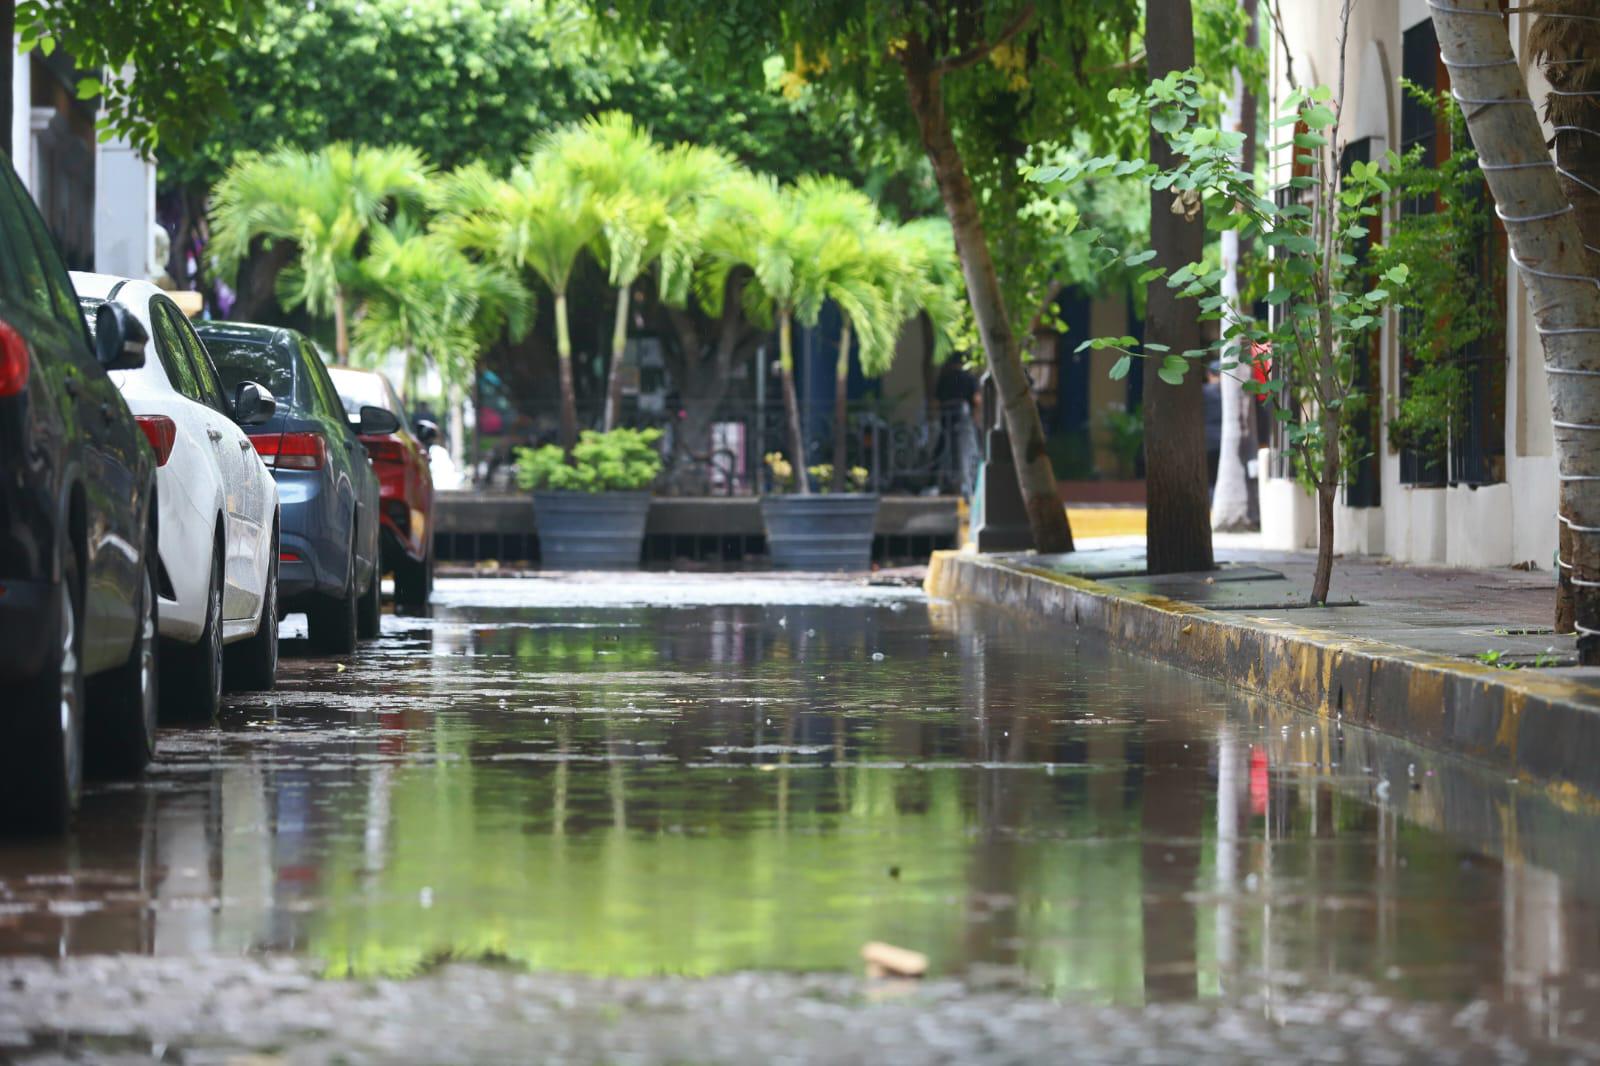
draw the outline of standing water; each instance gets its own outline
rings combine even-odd
[[[1309,1016],[1344,1034],[1330,1044],[1365,1048],[1376,1020],[1420,1012],[1409,1054],[1429,1057],[1450,1044],[1589,1048],[1600,977],[1600,822],[1490,774],[1241,695],[1080,636],[985,609],[929,602],[918,592],[826,580],[644,576],[614,583],[594,578],[442,582],[431,618],[385,618],[383,638],[349,661],[287,657],[278,691],[233,700],[218,730],[164,732],[157,763],[143,781],[91,790],[74,833],[64,842],[0,843],[0,976],[40,985],[76,971],[40,969],[29,957],[153,956],[158,960],[283,959],[328,978],[421,979],[448,964],[490,963],[514,973],[624,977],[767,975],[859,974],[862,944],[885,940],[930,957],[929,998],[995,993],[1112,1010],[1134,1027],[1160,1004],[1198,1002],[1279,1028]],[[49,1003],[22,998],[0,1025],[31,1036],[64,1023],[27,1016]],[[154,980],[134,969],[97,972],[100,984]],[[131,1006],[123,1035],[150,1032]],[[855,979],[827,996],[865,995]],[[78,1029],[109,1026],[110,1006]]]

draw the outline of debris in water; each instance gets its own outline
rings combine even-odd
[[[885,657],[884,653],[880,652],[874,652],[871,657],[874,662],[884,661]]]
[[[927,973],[928,959],[925,954],[875,941],[862,946],[861,955],[866,964],[869,977],[878,978],[886,977],[921,978]]]

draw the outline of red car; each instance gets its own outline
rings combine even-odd
[[[427,451],[440,434],[436,425],[425,419],[411,419],[389,381],[379,372],[331,365],[327,368],[346,410],[355,418],[363,406],[377,406],[396,415],[401,427],[393,434],[361,436],[380,483],[380,521],[383,569],[395,573],[395,604],[412,609],[427,605],[433,582],[433,485]]]

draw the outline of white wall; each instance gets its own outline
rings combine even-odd
[[[153,161],[143,160],[126,142],[116,141],[97,145],[96,166],[94,238],[95,244],[95,269],[102,273],[145,279],[150,278],[156,197],[156,167]]]
[[[32,144],[30,115],[31,99],[30,58],[14,53],[12,87],[13,107],[11,126],[12,161],[15,169],[32,194],[33,169],[31,160]],[[13,48],[17,47],[20,37],[14,37]]]
[[[1384,393],[1380,454],[1382,507],[1378,509],[1337,508],[1335,546],[1339,552],[1381,554],[1406,562],[1488,567],[1527,562],[1549,570],[1555,550],[1556,479],[1552,451],[1549,402],[1540,344],[1527,319],[1525,289],[1508,270],[1506,482],[1480,487],[1421,488],[1400,483],[1399,457],[1388,448],[1386,420],[1393,414],[1399,381],[1399,352],[1393,315],[1382,336]],[[1348,53],[1350,91],[1342,138],[1381,137],[1381,147],[1397,147],[1401,33],[1430,17],[1425,0],[1391,0],[1357,6]],[[1284,7],[1297,72],[1303,82],[1328,81],[1336,75],[1336,4],[1293,4]],[[1288,480],[1262,479],[1263,542],[1270,548],[1297,549],[1315,545],[1315,511],[1310,497]],[[1273,60],[1281,99],[1283,62],[1276,53]],[[1519,38],[1527,19],[1518,19]]]

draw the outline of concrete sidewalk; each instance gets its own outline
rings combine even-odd
[[[1308,608],[1313,556],[1230,547],[1217,550],[1221,569],[1211,573],[1146,577],[1142,546],[1122,543],[1058,556],[938,553],[931,562],[926,587],[936,597],[989,603],[1104,634],[1113,644],[1321,715],[1381,730],[1427,747],[1473,758],[1520,777],[1555,785],[1558,791],[1600,800],[1600,669],[1576,667],[1574,639],[1553,634],[1554,580],[1549,572],[1417,568],[1364,559],[1336,561],[1330,607]]]
[[[1315,555],[1218,546],[1219,571],[1211,573],[1144,577],[1144,554],[1137,542],[1092,548],[1069,555],[1024,557],[1033,565],[1136,592],[1163,596],[1216,610],[1248,612],[1336,633],[1384,641],[1411,648],[1475,659],[1489,652],[1499,653],[1499,661],[1521,666],[1554,659],[1550,665],[1575,665],[1575,638],[1554,635],[1555,576],[1549,572],[1408,566],[1366,558],[1335,561],[1328,609],[1309,609]]]

